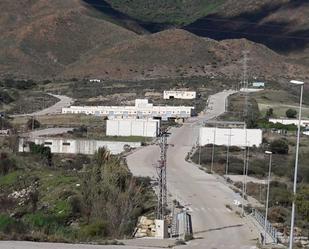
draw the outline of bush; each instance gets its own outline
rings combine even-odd
[[[289,118],[296,118],[297,113],[298,112],[294,109],[291,108],[286,111],[286,116]]]
[[[46,160],[46,164],[47,162],[48,166],[51,166],[52,162],[52,156],[51,149],[48,147],[43,146],[45,145],[36,145],[35,143],[31,142],[29,144],[30,151],[31,153],[40,155],[43,160]]]
[[[92,237],[106,237],[108,234],[108,226],[106,223],[100,222],[96,222],[82,227],[80,232],[82,237],[88,239]]]
[[[10,159],[6,153],[0,153],[0,175],[5,175],[12,171],[16,169],[16,165],[14,161]]]
[[[17,221],[13,218],[9,216],[4,214],[0,214],[0,231],[6,234],[19,233],[20,233],[24,231],[24,227],[23,224]]]
[[[30,130],[36,129],[40,128],[41,125],[39,121],[33,118],[31,119],[29,119],[26,124],[27,129]]]
[[[282,139],[278,139],[276,140],[275,140],[270,143],[270,147],[271,151],[275,154],[288,154],[289,148],[287,141],[286,141]]]
[[[0,103],[8,104],[14,101],[14,99],[10,96],[8,92],[4,91],[1,91],[0,89]]]

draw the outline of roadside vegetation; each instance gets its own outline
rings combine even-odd
[[[151,215],[154,210],[155,197],[148,179],[136,178],[131,175],[123,159],[109,154],[104,148],[100,149],[96,155],[92,157],[80,155],[70,155],[64,156],[51,154],[49,149],[39,145],[32,145],[30,154],[15,153],[13,148],[17,146],[10,146],[13,142],[11,137],[0,137],[0,239],[60,242],[79,242],[96,241],[100,243],[107,243],[106,240],[119,239],[132,236],[139,215]]]

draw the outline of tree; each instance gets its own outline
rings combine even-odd
[[[52,166],[52,156],[51,149],[49,147],[45,147],[42,143],[42,145],[38,145],[33,142],[30,142],[29,144],[30,152],[34,154],[40,155],[40,156],[45,163],[49,166]]]
[[[104,148],[100,148],[94,157],[92,167],[84,173],[82,190],[83,204],[82,212],[86,215],[88,225],[92,222],[103,224],[106,225],[99,230],[105,229],[103,231],[96,231],[102,234],[104,234],[115,237],[120,237],[126,234],[131,234],[137,219],[143,209],[144,200],[143,191],[146,187],[138,183],[118,157],[111,156],[109,152]]]
[[[282,139],[278,139],[276,140],[275,140],[270,143],[270,147],[271,151],[275,154],[288,154],[289,148],[287,141],[286,141]]]
[[[265,118],[268,119],[269,119],[269,118],[274,116],[273,109],[274,108],[270,108],[266,111]]]
[[[297,113],[298,112],[294,109],[291,108],[286,111],[286,116],[289,118],[296,118]]]
[[[31,119],[29,119],[26,124],[26,126],[28,130],[32,130],[40,128],[41,125],[39,121],[33,118]]]

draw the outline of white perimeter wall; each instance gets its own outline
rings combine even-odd
[[[202,127],[200,128],[199,137],[199,141],[200,145],[212,144],[214,143],[217,145],[228,145],[229,143],[229,136],[227,135],[232,135],[230,138],[230,146],[245,146],[246,142],[245,143],[246,134],[245,136],[245,131],[247,131],[247,146],[251,147],[255,145],[257,147],[261,145],[262,141],[262,130],[258,129],[243,129],[233,128],[233,129],[206,127]]]
[[[297,126],[298,124],[298,119],[269,119],[269,122],[276,123],[280,123],[286,125],[288,125],[293,124]],[[301,120],[301,126],[309,126],[309,120]]]
[[[69,139],[49,138],[45,138],[33,138],[26,141],[31,141],[37,144],[43,144],[47,147],[50,147],[52,153],[71,154],[82,154],[91,155],[95,153],[98,149],[102,147],[106,147],[112,154],[118,154],[124,151],[124,145],[128,145],[132,148],[140,147],[142,143],[138,142],[116,142],[110,141],[88,140],[79,140]],[[25,140],[22,137],[19,141],[19,152],[29,152],[29,148],[22,146],[25,144]]]
[[[109,136],[133,136],[152,137],[156,137],[158,134],[160,126],[160,121],[158,120],[146,119],[113,119],[111,120],[107,120],[106,129],[106,135]]]

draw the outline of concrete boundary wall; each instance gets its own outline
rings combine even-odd
[[[111,120],[107,120],[106,129],[106,135],[109,136],[134,136],[151,137],[155,137],[158,135],[160,126],[160,121],[158,120],[146,119],[113,119]]]
[[[298,119],[269,119],[269,122],[276,123],[280,123],[285,125],[289,125],[293,124],[297,126],[298,124]],[[301,126],[307,127],[308,125],[309,127],[309,120],[301,120]]]
[[[37,138],[28,138],[30,139],[21,138],[19,141],[19,152],[30,152],[27,142],[33,142],[36,144],[42,144],[46,147],[51,148],[51,153],[68,154],[78,154],[93,155],[97,152],[99,148],[105,147],[113,154],[119,154],[124,151],[124,147],[128,146],[132,148],[136,148],[141,146],[141,142],[123,142],[111,141],[89,140],[76,139],[54,138],[41,137]]]
[[[258,129],[247,129],[231,128],[233,129],[225,128],[203,127],[201,127],[199,133],[199,144],[202,146],[209,144],[224,145],[237,146],[241,147],[246,145],[246,131],[247,133],[247,146],[251,147],[255,146],[259,147],[262,143],[262,130]],[[229,140],[230,137],[230,142]]]

